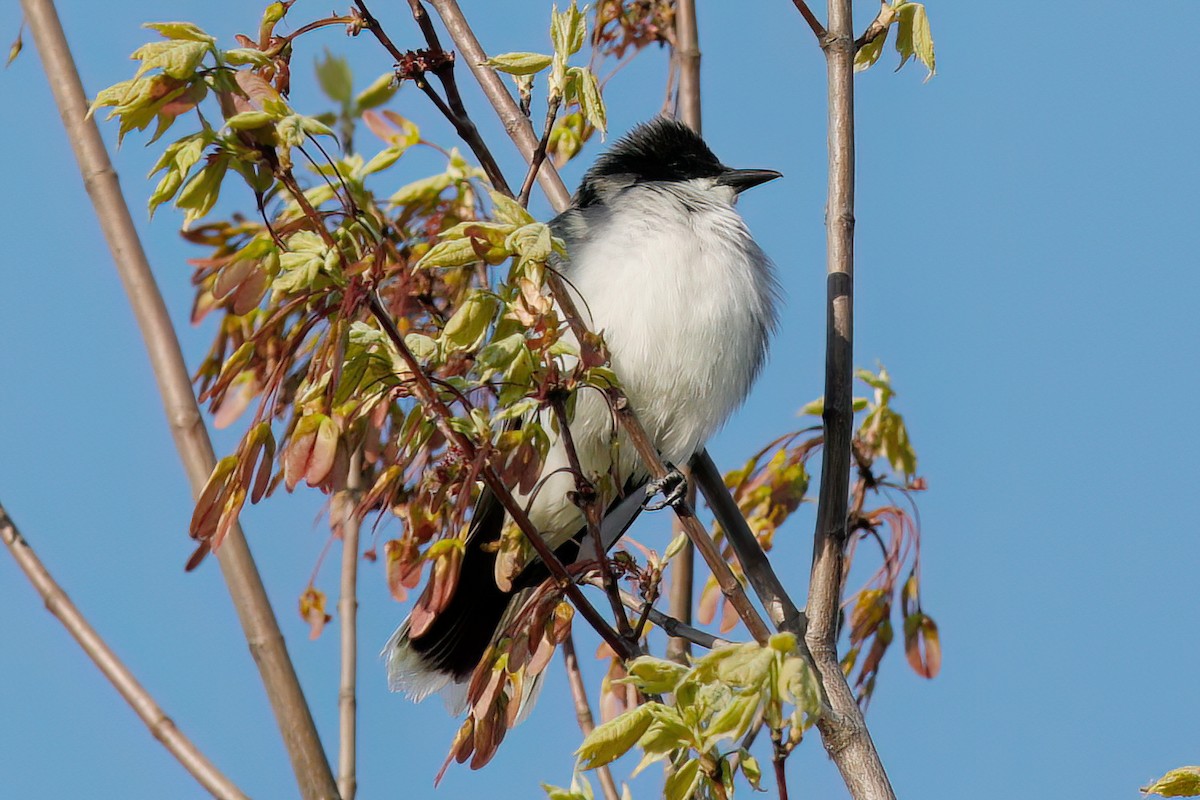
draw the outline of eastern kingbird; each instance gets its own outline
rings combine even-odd
[[[685,465],[743,401],[763,363],[776,315],[777,283],[771,261],[755,241],[735,207],[740,192],[781,176],[775,171],[724,167],[697,133],[680,122],[661,118],[640,125],[600,156],[586,174],[569,208],[550,223],[553,234],[564,241],[569,258],[554,265],[578,295],[575,299],[590,330],[603,332],[614,370],[632,406],[665,462]],[[448,603],[417,629],[406,619],[385,647],[390,687],[419,700],[433,693],[465,684],[517,604],[549,575],[540,560],[532,562],[503,589],[496,583],[496,543],[509,519],[486,486],[474,506],[458,580]],[[604,524],[604,544],[609,547],[631,523],[646,499],[648,474],[635,451],[613,424],[613,416],[600,392],[579,391],[570,428],[582,468],[588,477],[615,475],[618,493],[602,498],[608,509]],[[541,473],[548,476],[527,509],[530,520],[566,564],[579,558],[586,530],[582,513],[571,497],[576,483],[548,409],[540,420],[552,441]],[[530,498],[514,488],[514,496],[524,507]]]

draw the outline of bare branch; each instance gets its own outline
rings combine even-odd
[[[693,644],[709,649],[731,644],[730,640],[715,636],[685,623],[654,608],[647,603],[623,591],[619,593],[623,604],[628,608],[646,616],[652,622],[672,637],[685,639]],[[602,586],[598,577],[588,582],[596,586]]]
[[[577,720],[580,728],[586,738],[594,729],[594,720],[579,665],[572,634],[569,633],[561,645],[564,664],[568,677],[568,681],[574,702]],[[620,795],[608,766],[604,764],[595,770],[606,800],[620,800]]]
[[[596,552],[596,559],[610,607],[617,625],[617,631],[629,644],[629,649],[636,650],[638,638],[634,636],[627,617],[622,607],[614,574],[603,543],[601,532],[601,510],[599,506],[599,496],[595,488],[584,473],[568,422],[565,400],[561,392],[550,398],[550,405],[555,415],[570,467],[576,483],[575,502],[585,516],[585,523]]]
[[[353,800],[357,788],[356,769],[357,712],[356,705],[357,654],[357,584],[359,549],[360,520],[355,513],[362,491],[362,451],[360,445],[351,455],[344,489],[336,495],[331,512],[340,516],[333,524],[342,541],[341,579],[338,612],[340,627],[340,682],[338,698],[339,719],[338,784],[341,800]]]
[[[549,102],[542,136],[532,156],[526,176],[522,184],[517,200],[523,206],[528,206],[533,184],[546,158],[548,144],[562,99],[559,95],[555,94]]]
[[[726,486],[719,470],[705,450],[693,458],[691,465],[697,484],[720,521],[726,537],[734,551],[750,584],[767,612],[768,617],[777,629],[803,636],[806,626],[805,613],[798,609],[786,591]]]
[[[214,766],[178,728],[86,620],[48,571],[16,527],[4,508],[0,504],[0,537],[16,562],[43,600],[48,611],[58,619],[159,741],[207,791],[220,800],[247,800],[246,795]]]
[[[675,57],[679,67],[678,100],[678,118],[699,134],[701,130],[700,53],[696,15],[695,0],[678,0],[676,4],[675,21]]]
[[[173,435],[194,495],[198,496],[208,479],[216,460],[198,407],[174,329],[151,272],[105,147],[94,122],[86,118],[87,101],[52,0],[21,0],[82,175],[144,339]],[[254,660],[259,670],[303,798],[335,798],[336,784],[260,576],[240,527],[235,524],[227,535],[217,557]]]
[[[828,68],[829,192],[826,210],[827,240],[827,328],[824,422],[824,450],[808,602],[808,626],[805,637],[827,697],[829,709],[817,722],[823,741],[855,800],[894,800],[895,796],[837,656],[837,619],[842,590],[847,524],[852,425],[854,182],[855,178],[853,65],[855,53],[851,0],[828,0],[830,30],[823,43]]]
[[[804,0],[793,0],[794,4],[813,32],[823,49],[827,33],[826,30],[817,19]]]
[[[676,109],[679,119],[700,135],[702,128],[700,68],[701,62],[695,0],[678,0],[674,18],[673,57],[671,75],[679,75]],[[686,624],[691,622],[694,590],[694,545],[689,540],[671,562],[670,589],[668,609],[670,615]],[[686,639],[672,637],[667,645],[666,657],[686,664],[690,651],[690,643]],[[688,469],[688,502],[695,508],[696,496],[696,483]],[[676,517],[672,526],[673,537],[684,531],[682,521]]]

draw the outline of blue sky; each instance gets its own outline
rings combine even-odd
[[[892,75],[893,52],[858,80],[857,363],[889,367],[931,490],[922,499],[925,607],[941,625],[945,667],[934,682],[914,677],[897,652],[888,657],[868,721],[900,796],[925,798],[1125,797],[1170,767],[1196,762],[1200,543],[1192,510],[1196,433],[1187,411],[1200,390],[1198,162],[1194,138],[1200,119],[1195,60],[1182,40],[1193,4],[1099,2],[1083,6],[1015,1],[1002,5],[929,2],[940,73],[925,85],[919,66]],[[5,312],[0,315],[0,498],[67,591],[186,733],[255,798],[292,797],[291,773],[214,561],[184,576],[191,503],[139,340],[31,45],[1,77]],[[710,447],[725,468],[796,424],[795,409],[821,393],[824,273],[824,62],[790,2],[768,3],[700,3],[706,138],[727,164],[778,169],[787,177],[746,196],[742,211],[780,269],[788,299],[769,365],[749,402]],[[0,558],[0,795],[15,797],[191,798],[204,794],[152,738],[41,605],[9,558]],[[416,706],[385,691],[382,666],[371,657],[406,611],[388,598],[380,567],[363,567],[360,797],[536,798],[540,779],[565,785],[578,736],[558,669],[533,718],[513,733],[484,772],[452,769],[436,794],[430,784],[457,725],[435,701]],[[317,493],[278,496],[243,519],[329,750],[336,746],[336,634],[311,642],[295,605],[327,536]],[[59,5],[89,94],[132,74],[127,55],[148,38],[140,22],[185,17],[226,39],[257,26],[257,10],[244,3],[73,2]],[[188,326],[190,247],[179,240],[172,211],[145,219],[146,173],[156,153],[133,134],[115,160],[192,367],[202,358],[212,330]],[[548,2],[463,3],[490,52],[545,49]],[[665,69],[662,53],[648,52],[609,85],[610,128],[618,133],[659,110]],[[390,66],[380,47],[330,31],[308,37],[293,63],[300,76],[325,44],[350,57],[362,84]],[[839,778],[814,739],[791,760],[791,779],[805,796],[844,797]],[[811,515],[781,532],[776,567],[801,598],[807,577]],[[467,103],[512,176],[520,164],[467,78]],[[409,86],[393,105],[447,144],[453,135]],[[419,44],[411,22],[394,3],[374,8],[402,48]],[[0,37],[15,35],[20,13],[12,2],[0,10]],[[638,536],[661,547],[669,519],[658,515]],[[329,560],[317,583],[334,595],[336,559]],[[298,2],[295,17],[320,16],[328,5]],[[293,99],[306,112],[324,107],[303,90]],[[235,433],[219,432],[218,450],[229,449]]]

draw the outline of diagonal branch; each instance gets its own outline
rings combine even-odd
[[[794,4],[813,32],[823,49],[827,33],[827,32],[804,0],[793,0]]]
[[[803,636],[806,625],[805,615],[794,604],[729,492],[717,467],[705,450],[691,460],[692,471],[699,487],[721,523],[727,540],[733,549],[751,586],[762,603],[772,624],[779,630]],[[728,526],[726,520],[733,521]]]
[[[84,181],[144,339],[172,433],[194,495],[199,496],[215,464],[214,452],[198,408],[177,338],[120,189],[116,175],[94,121],[88,119],[86,97],[52,0],[21,0],[25,12]],[[336,797],[336,786],[309,709],[256,566],[239,525],[232,526],[217,557],[254,660],[257,665],[304,799]]]
[[[150,731],[200,784],[218,800],[248,800],[238,787],[217,769],[176,726],[83,616],[64,591],[55,581],[0,504],[0,537],[17,564],[43,600],[48,611],[57,618],[146,725]]]

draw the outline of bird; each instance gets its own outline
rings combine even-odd
[[[562,274],[589,329],[602,332],[613,369],[630,404],[671,472],[666,480],[654,482],[598,392],[579,391],[569,428],[582,470],[589,476],[615,475],[620,491],[605,499],[604,547],[610,547],[643,508],[658,508],[679,498],[684,483],[676,465],[686,464],[745,399],[766,358],[769,339],[775,327],[780,293],[774,265],[753,237],[735,205],[741,192],[782,176],[774,170],[729,168],[718,159],[699,134],[681,122],[662,116],[638,125],[599,156],[586,172],[568,208],[549,223],[552,234],[564,241],[566,256],[552,265]],[[550,574],[536,558],[511,580],[496,581],[496,543],[509,519],[486,485],[473,506],[459,576],[449,600],[415,631],[407,618],[384,647],[389,686],[416,701],[440,692],[453,712],[463,711],[467,682],[517,605]],[[541,421],[551,439],[541,474],[547,476],[527,510],[530,521],[564,564],[582,557],[587,551],[585,516],[574,501],[575,478],[570,472],[565,444],[543,409]],[[514,498],[524,507],[530,499],[514,487]],[[667,496],[657,504],[647,500],[661,491]]]

